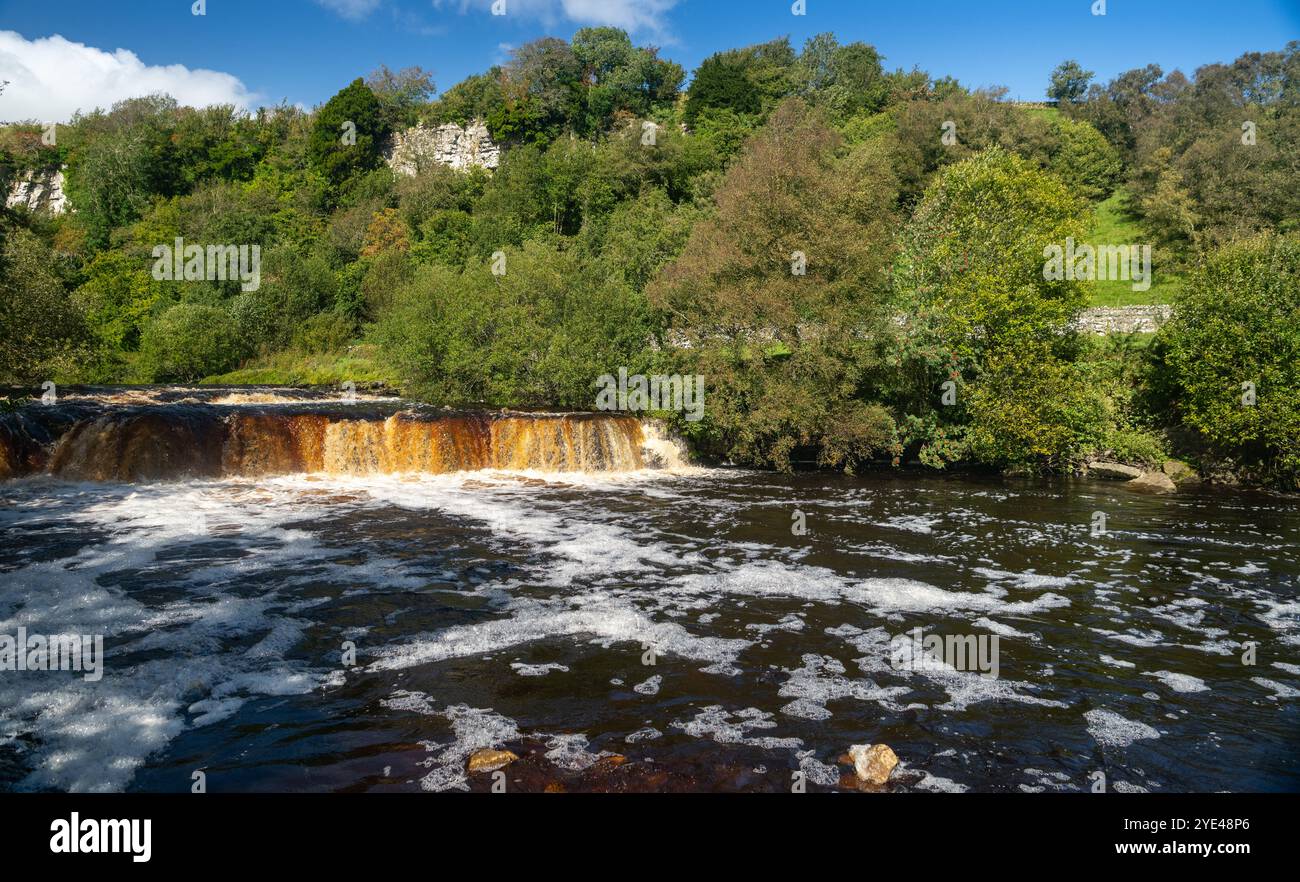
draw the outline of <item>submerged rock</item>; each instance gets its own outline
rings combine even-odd
[[[482,772],[490,772],[498,770],[520,759],[516,754],[510,751],[492,750],[480,750],[469,757],[468,764],[468,772],[472,774]]]
[[[886,784],[892,772],[899,763],[899,759],[889,746],[882,744],[874,745],[855,745],[850,748],[848,755],[854,765],[856,776],[860,782],[877,786]]]

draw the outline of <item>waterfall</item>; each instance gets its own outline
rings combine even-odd
[[[634,471],[647,467],[646,457],[653,459],[639,419],[626,416],[580,414],[450,413],[405,410],[395,413],[302,406],[277,408],[189,402],[102,410],[79,419],[65,418],[62,430],[33,441],[31,428],[12,416],[0,421],[0,478],[43,472],[68,480],[138,481],[312,473],[347,476],[415,473],[438,474],[491,469],[556,473]]]

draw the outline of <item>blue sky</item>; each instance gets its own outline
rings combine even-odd
[[[191,15],[191,0],[56,0],[0,0],[0,78],[12,81],[0,99],[0,120],[64,118],[73,106],[111,103],[122,90],[169,87],[187,101],[232,100],[249,105],[286,100],[312,107],[383,62],[395,69],[416,64],[432,71],[441,89],[504,59],[509,47],[548,34],[566,37],[588,24],[620,24],[632,30],[638,42],[658,45],[689,71],[714,51],[787,35],[799,46],[811,34],[833,30],[842,41],[861,40],[875,44],[891,68],[920,66],[935,75],[952,74],[968,86],[1007,85],[1013,97],[1040,99],[1051,68],[1072,56],[1103,78],[1151,62],[1190,73],[1202,63],[1231,60],[1246,50],[1274,50],[1300,36],[1300,0],[1107,0],[1107,15],[1093,16],[1091,0],[938,0],[898,2],[875,0],[806,0],[807,15],[795,17],[787,0],[506,0],[506,16],[491,15],[492,0],[206,0],[206,16]]]

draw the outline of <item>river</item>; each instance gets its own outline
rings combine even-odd
[[[538,454],[501,462],[496,421],[472,470],[424,472],[391,458],[395,405],[371,414],[387,431],[320,429],[319,444],[378,445],[390,453],[319,454],[351,466],[276,474],[261,444],[257,470],[228,468],[234,428],[217,451],[196,454],[181,478],[87,474],[88,465],[131,449],[156,467],[158,447],[111,434],[121,413],[169,413],[191,427],[219,404],[207,399],[178,404],[101,402],[60,422],[61,448],[36,472],[0,482],[0,633],[104,635],[104,677],[93,682],[74,672],[0,671],[0,790],[189,791],[200,777],[208,791],[445,791],[490,789],[493,779],[465,771],[475,750],[506,749],[520,756],[499,785],[514,789],[787,791],[847,789],[842,755],[853,744],[888,743],[901,760],[890,791],[1300,791],[1300,500],[1216,489],[1152,498],[1111,483],[895,472],[852,477],[687,467],[650,468],[620,452],[625,428],[555,429],[557,443],[584,448],[577,460]],[[899,651],[927,635],[996,638],[996,674],[941,659],[909,665]],[[67,466],[77,430],[98,420],[104,441],[77,449],[79,468]],[[172,466],[193,437],[169,429]],[[245,401],[217,417],[267,415]],[[443,443],[417,431],[405,444]]]

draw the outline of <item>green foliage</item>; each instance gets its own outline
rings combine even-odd
[[[1070,325],[1087,299],[1077,283],[1044,279],[1045,249],[1084,231],[1084,205],[1063,183],[1024,160],[995,147],[940,172],[900,236],[901,248],[895,270],[895,285],[908,317],[899,353],[900,382],[896,405],[908,415],[905,445],[919,445],[919,456],[932,463],[963,458],[968,449],[979,460],[1002,464],[1045,455],[1059,465],[1071,460],[1073,447],[1060,444],[1065,434],[1077,428],[1079,448],[1092,442],[1095,432],[1071,418],[1082,413],[1080,400],[1058,401],[1059,409],[1037,399],[1043,382],[1064,383],[1060,396],[1080,392],[1069,371]],[[953,441],[966,433],[969,448]]]
[[[829,112],[835,120],[844,120],[860,114],[873,114],[883,109],[890,97],[890,84],[883,71],[882,58],[873,46],[862,43],[840,45],[832,33],[818,35],[808,40],[796,66],[795,77],[800,81],[799,91]]]
[[[574,254],[533,241],[505,251],[506,274],[494,275],[491,261],[473,261],[461,272],[436,264],[422,268],[378,324],[375,335],[385,362],[406,387],[438,403],[593,408],[598,377],[627,366],[634,374],[647,367],[647,342],[653,337],[654,327],[646,301],[615,278],[603,277],[583,267]]]
[[[161,313],[145,328],[141,346],[142,367],[149,380],[155,382],[195,382],[208,375],[229,369],[240,357],[237,335],[229,314],[224,309],[197,304],[178,304]]]
[[[384,64],[366,78],[366,85],[379,101],[386,126],[391,130],[413,126],[418,122],[421,110],[429,98],[436,90],[432,75],[418,67],[409,67],[395,73]]]
[[[1265,231],[1290,232],[1300,227],[1300,188],[1293,186],[1300,157],[1300,42],[1291,42],[1282,51],[1244,54],[1231,64],[1210,64],[1198,68],[1192,81],[1176,70],[1166,75],[1156,64],[1125,72],[1105,86],[1092,86],[1087,101],[1072,107],[1070,112],[1090,121],[1117,148],[1125,164],[1134,208],[1144,218],[1148,236],[1176,260],[1190,266],[1212,249]]]
[[[937,321],[938,333],[962,362],[977,360],[982,351],[1032,339],[1050,341],[1069,325],[1086,302],[1086,295],[1075,282],[1044,280],[1045,249],[1052,245],[1064,246],[1068,236],[1081,240],[1086,229],[1085,204],[1057,179],[1034,168],[1031,164],[998,148],[994,148],[944,170],[931,185],[901,236],[901,251],[896,270],[897,283],[922,320]]]
[[[141,99],[137,102],[123,102],[115,106],[112,114],[85,124],[101,129],[99,136],[74,149],[69,159],[67,190],[93,245],[98,248],[107,246],[111,230],[141,217],[155,194],[171,195],[176,187],[169,155],[169,139],[164,120],[175,108],[175,101]]]
[[[755,84],[749,79],[745,66],[738,61],[716,56],[705,60],[696,73],[689,91],[684,116],[687,125],[694,125],[705,110],[727,110],[739,115],[756,114],[761,110],[761,101]]]
[[[1061,116],[1052,123],[1052,130],[1059,143],[1053,152],[1048,166],[1049,170],[1065,181],[1076,194],[1091,202],[1099,202],[1111,196],[1122,177],[1122,163],[1118,153],[1092,125]]]
[[[358,78],[328,101],[317,113],[308,143],[308,155],[314,169],[337,186],[358,173],[377,168],[382,162],[382,146],[389,133],[389,125],[380,101],[364,81]]]
[[[919,199],[934,174],[941,169],[969,158],[991,147],[999,147],[1043,168],[1047,167],[1060,142],[1048,120],[1001,101],[1001,92],[967,93],[963,90],[953,90],[940,97],[939,93],[928,93],[921,99],[898,104],[891,111],[894,117],[893,155],[904,204],[912,205]],[[952,136],[945,144],[945,125]]]
[[[1177,298],[1175,319],[1160,332],[1157,349],[1162,377],[1156,389],[1170,399],[1164,403],[1183,426],[1198,434],[1212,454],[1257,471],[1290,488],[1300,487],[1300,240],[1271,236],[1236,242],[1212,256],[1191,275]],[[1252,406],[1244,396],[1247,383],[1253,384],[1256,400]]]
[[[318,355],[339,352],[345,349],[356,336],[356,325],[352,320],[340,314],[332,312],[325,312],[314,316],[307,320],[294,335],[292,347],[299,352],[311,355]]]
[[[75,362],[87,338],[82,315],[68,297],[62,281],[53,270],[54,256],[41,241],[26,230],[19,229],[7,235],[0,261],[0,383],[27,384],[62,378]]]
[[[870,147],[841,156],[841,141],[822,116],[797,98],[780,105],[764,129],[747,146],[716,192],[714,214],[697,224],[682,254],[650,289],[652,301],[672,317],[674,334],[688,346],[678,358],[686,371],[705,376],[710,397],[704,422],[689,428],[702,446],[739,461],[788,469],[803,457],[817,458],[824,465],[850,469],[891,446],[895,431],[888,413],[858,396],[871,394],[891,342],[884,270],[889,260],[894,184],[885,156]]]
[[[1036,341],[1025,347],[1002,347],[988,354],[978,379],[970,387],[968,442],[972,455],[981,462],[1002,466],[1011,465],[1044,464],[1058,468],[1071,465],[1105,446],[1106,413],[1104,400],[1087,380],[1079,365],[1058,357],[1046,342]]]
[[[1079,101],[1086,93],[1094,72],[1084,70],[1076,60],[1068,60],[1063,62],[1052,72],[1047,93],[1049,99],[1065,104]]]

